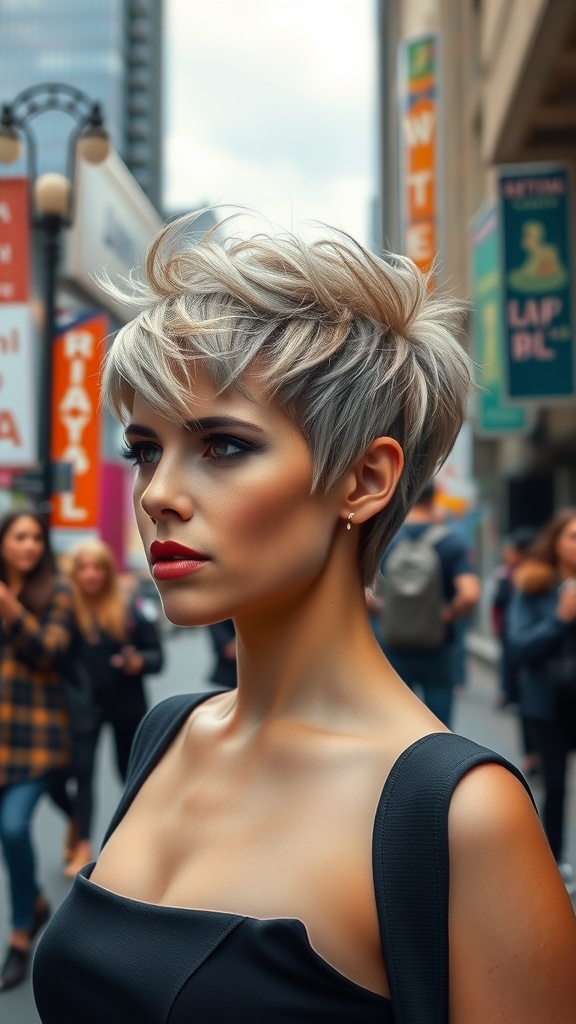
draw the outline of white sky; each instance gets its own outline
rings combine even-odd
[[[365,243],[370,239],[370,203],[375,191],[375,112],[376,90],[375,17],[372,0],[166,0],[166,124],[165,207],[170,211],[183,211],[207,202],[248,204],[283,228],[296,228],[305,220],[320,220],[341,227]]]

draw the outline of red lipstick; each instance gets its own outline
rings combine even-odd
[[[156,580],[168,580],[177,579],[195,573],[210,560],[208,556],[202,554],[173,541],[160,542],[156,540],[151,544],[150,551],[152,566],[152,574]]]

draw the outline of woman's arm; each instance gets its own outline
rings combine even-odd
[[[510,604],[507,619],[507,638],[510,656],[517,663],[523,663],[542,660],[557,651],[570,629],[571,624],[559,618],[556,612],[556,605],[550,604],[548,612],[542,612],[542,603],[538,598],[528,597],[519,592],[514,592]]]
[[[6,618],[6,636],[19,656],[33,668],[39,670],[54,669],[70,645],[74,629],[74,617],[71,591],[65,582],[59,581],[55,587],[49,603],[40,619],[27,610],[13,597],[12,601],[16,603],[9,609]]]
[[[519,781],[502,767],[487,764],[469,772],[455,790],[449,814],[450,855],[450,1024],[543,1024],[573,1024],[576,1017],[576,917],[530,799]]]

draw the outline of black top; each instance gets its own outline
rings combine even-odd
[[[296,919],[260,919],[235,914],[157,906],[117,895],[90,882],[91,864],[78,875],[71,891],[44,934],[35,956],[33,980],[37,1007],[43,1024],[77,1022],[88,1024],[220,1024],[228,1019],[243,1024],[436,1024],[447,1022],[448,964],[448,805],[454,786],[468,769],[487,760],[505,764],[518,776],[518,771],[493,753],[453,734],[432,734],[416,742],[398,758],[385,785],[375,819],[373,848],[375,893],[385,958],[394,1004],[353,982],[332,967],[311,947],[304,924]],[[109,837],[194,706],[212,694],[172,697],[151,710],[141,725],[133,747],[126,789],[104,841]]]

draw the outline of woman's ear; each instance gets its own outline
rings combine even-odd
[[[395,439],[388,437],[379,437],[372,442],[363,455],[351,469],[345,505],[342,511],[343,518],[347,518],[353,512],[353,521],[356,526],[370,519],[388,505],[394,494],[404,466],[404,456],[402,448]]]

